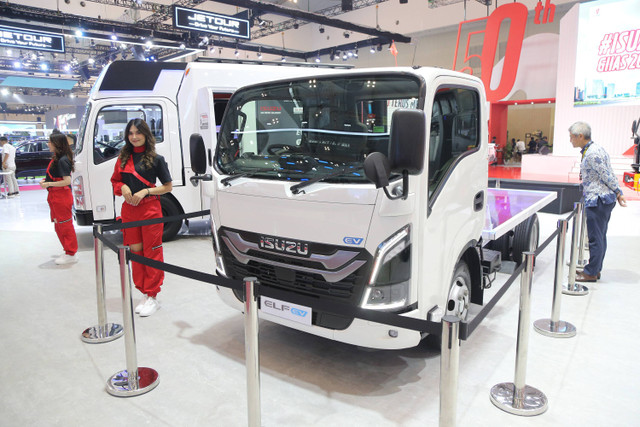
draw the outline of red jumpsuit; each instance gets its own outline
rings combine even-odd
[[[68,185],[64,187],[47,187],[48,193],[47,201],[50,207],[50,217],[52,222],[54,222],[54,229],[67,255],[75,255],[78,249],[78,245],[75,230],[73,225],[72,212],[73,199],[71,189]],[[47,182],[61,181],[64,176],[71,176],[71,163],[66,156],[60,159],[56,162],[52,159],[47,168],[45,180]]]
[[[162,156],[157,156],[153,167],[149,169],[144,169],[140,161],[142,153],[136,150],[123,169],[118,158],[111,180],[116,195],[122,196],[122,185],[127,184],[133,194],[143,189],[155,187],[156,178],[164,183],[172,181],[167,166]],[[123,229],[123,243],[128,246],[142,242],[143,252],[131,252],[163,263],[163,250],[162,243],[163,223],[136,227]],[[137,289],[150,297],[156,297],[160,290],[164,277],[164,271],[132,262],[132,278]],[[144,197],[136,207],[125,201],[122,206],[121,215],[123,223],[163,217],[159,196],[150,196]]]

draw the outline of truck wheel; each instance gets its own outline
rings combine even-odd
[[[517,265],[520,265],[524,259],[523,252],[534,251],[538,248],[539,238],[539,223],[537,215],[536,213],[516,227],[514,231],[513,248],[512,252],[513,258]]]
[[[453,277],[447,301],[446,314],[456,316],[462,320],[467,318],[470,303],[471,279],[469,269],[467,265],[464,261],[460,261],[456,266]]]
[[[174,216],[180,214],[180,209],[176,205],[174,201],[167,197],[160,197],[161,206],[163,218]],[[163,242],[166,242],[174,239],[179,231],[182,225],[182,220],[178,220],[172,222],[164,223],[163,236],[162,238]]]

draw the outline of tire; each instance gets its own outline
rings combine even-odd
[[[471,278],[469,269],[467,265],[464,261],[459,261],[455,268],[446,304],[446,315],[453,315],[465,321],[467,317],[471,299]]]
[[[162,238],[163,242],[171,241],[175,238],[180,229],[182,225],[182,220],[178,220],[176,221],[164,223],[163,235]],[[170,216],[180,215],[180,209],[173,200],[167,197],[160,197],[163,218],[172,217]]]
[[[537,214],[534,214],[515,228],[514,233],[512,253],[513,259],[518,266],[524,261],[523,252],[534,251],[538,248],[539,238],[539,223]]]

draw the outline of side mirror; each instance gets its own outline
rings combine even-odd
[[[197,174],[204,174],[206,171],[206,154],[205,145],[202,136],[199,134],[192,134],[190,137],[190,157],[192,170]]]
[[[189,141],[190,147],[190,157],[192,170],[197,174],[191,177],[190,180],[193,186],[197,186],[199,180],[208,181],[212,181],[212,175],[206,173],[205,175],[207,163],[207,155],[204,142],[202,136],[199,134],[192,134]]]
[[[364,162],[364,169],[365,175],[369,180],[375,184],[376,188],[385,187],[389,185],[389,177],[391,172],[388,158],[383,154],[379,152],[373,152],[367,156]]]
[[[393,112],[390,131],[389,152],[389,161],[392,172],[403,173],[405,172],[411,175],[420,174],[424,167],[424,159],[426,147],[426,118],[423,110],[413,109],[399,109]]]

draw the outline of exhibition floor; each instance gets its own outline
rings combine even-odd
[[[163,307],[149,318],[135,317],[138,364],[158,370],[160,385],[147,394],[126,398],[113,397],[104,390],[107,378],[126,368],[123,338],[106,344],[84,344],[80,339],[81,331],[97,323],[95,273],[92,233],[90,227],[76,227],[80,247],[78,264],[57,266],[53,259],[63,252],[50,222],[45,190],[23,191],[20,197],[0,200],[0,278],[1,347],[0,352],[0,426],[247,426],[243,316],[220,301],[213,286],[167,273],[159,300]],[[577,326],[577,335],[572,338],[550,338],[530,331],[526,383],[543,391],[550,402],[546,413],[532,418],[510,415],[490,403],[489,389],[500,382],[513,382],[520,279],[514,284],[470,338],[461,344],[457,412],[458,426],[633,426],[640,420],[640,331],[636,324],[640,289],[638,246],[640,235],[640,201],[631,201],[626,209],[615,207],[609,229],[609,248],[600,282],[591,285],[588,296],[563,296],[561,318]],[[262,321],[260,327],[262,426],[438,426],[440,353],[423,343],[416,348],[398,351],[375,351],[338,343]],[[180,235],[177,240],[165,244],[165,261],[211,274],[214,263],[209,235]],[[550,317],[556,243],[552,243],[537,259],[532,293],[531,320]],[[106,302],[109,322],[123,323],[116,255],[105,250]],[[552,233],[559,215],[541,214],[542,241]]]

